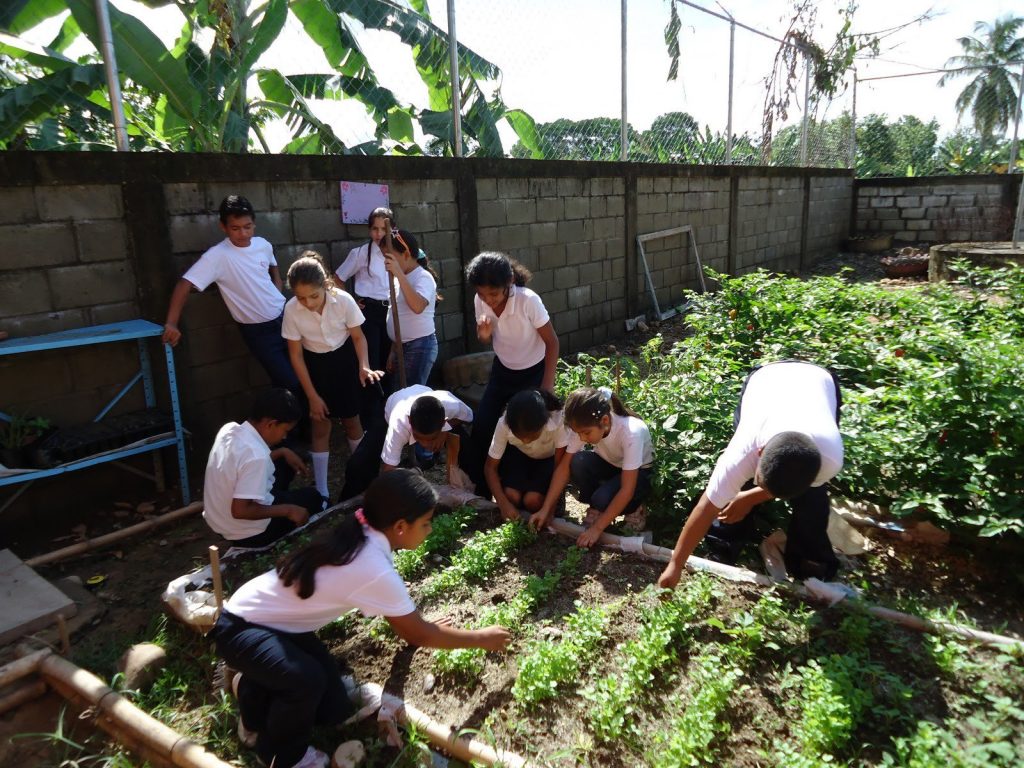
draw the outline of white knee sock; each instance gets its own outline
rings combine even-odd
[[[347,438],[348,445],[350,449],[350,454],[355,452],[356,449],[359,445],[363,437],[362,435],[358,438]]]
[[[327,485],[328,464],[329,452],[311,452],[315,484],[318,492],[325,497],[329,496]]]

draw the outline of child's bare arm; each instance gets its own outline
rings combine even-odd
[[[308,519],[308,512],[304,507],[293,504],[277,504],[268,506],[260,504],[257,500],[233,498],[231,505],[231,514],[234,519],[256,520],[280,517],[286,517],[297,525],[303,525]]]
[[[550,321],[536,330],[545,343],[545,370],[540,387],[553,393],[555,383],[560,347],[558,338]]]
[[[554,512],[555,507],[563,493],[569,480],[571,458],[573,454],[565,453],[556,465],[548,490],[541,508],[531,516],[529,522],[530,526],[536,530],[543,528],[548,524]]]
[[[165,322],[162,342],[176,346],[181,337],[181,333],[178,327],[180,316],[189,294],[196,289],[192,283],[184,278],[181,278],[173,289]]]
[[[625,508],[635,493],[639,470],[632,470],[623,470],[621,474],[620,489],[609,503],[607,508],[598,516],[597,520],[578,537],[577,546],[588,547],[596,543],[605,529]]]
[[[658,586],[665,588],[674,588],[679,580],[687,560],[697,545],[704,537],[721,510],[712,503],[705,492],[700,499],[687,519],[679,536],[671,557],[670,561],[663,571],[658,580]]]
[[[276,265],[271,265],[269,268],[269,274],[272,281],[278,290],[283,292],[283,284],[279,269]]]

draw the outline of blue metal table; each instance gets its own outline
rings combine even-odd
[[[74,329],[30,337],[15,338],[0,342],[0,356],[136,340],[141,368],[132,378],[92,420],[99,422],[141,379],[147,408],[153,408],[156,404],[153,375],[147,339],[162,336],[163,327],[151,322],[137,319],[122,322]],[[185,505],[190,502],[187,466],[185,452],[185,432],[182,425],[172,347],[168,344],[163,344],[167,370],[169,393],[173,418],[174,431],[137,444],[80,459],[53,468],[33,470],[0,476],[0,487],[18,484],[26,484],[0,507],[0,512],[6,509],[33,481],[109,462],[116,462],[124,458],[173,446],[177,448],[182,500]],[[162,481],[162,467],[157,453],[154,458],[157,468],[155,478],[160,488]],[[0,419],[10,421],[10,415],[0,412]]]

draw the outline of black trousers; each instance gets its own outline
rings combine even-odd
[[[827,488],[823,486],[809,488],[806,492],[788,501],[791,514],[785,550],[783,554],[788,573],[798,579],[815,577],[827,580],[834,577],[839,565],[827,533],[830,506]],[[725,542],[736,542],[753,538],[756,508],[743,520],[734,524],[726,524],[715,520],[709,532],[709,536]],[[744,381],[734,416],[734,428],[739,427],[742,399],[751,377],[764,366],[757,366],[749,373]],[[834,372],[827,369],[832,378],[835,387],[836,405],[835,422],[839,425],[842,400],[839,382]],[[788,360],[783,362],[804,362]]]
[[[356,710],[347,694],[338,668],[329,651],[313,632],[290,633],[251,623],[226,611],[222,611],[210,635],[215,641],[218,655],[242,675],[238,691],[238,704],[243,725],[258,733],[256,752],[265,765],[294,766],[305,754],[314,725],[339,725]]]
[[[303,507],[312,515],[323,510],[323,499],[315,487],[309,486],[292,490],[289,486],[295,475],[295,471],[282,458],[274,462],[275,472],[275,481],[271,491],[275,504],[294,504]],[[286,517],[271,518],[266,529],[259,534],[241,540],[228,540],[230,546],[256,548],[264,547],[276,541],[296,528],[295,524]]]
[[[570,467],[571,481],[579,491],[579,500],[597,510],[605,511],[621,488],[622,469],[611,464],[592,451],[581,451],[572,456]],[[649,494],[651,487],[650,480],[652,469],[642,467],[638,472],[636,487],[633,496],[620,514],[629,514],[635,511]]]

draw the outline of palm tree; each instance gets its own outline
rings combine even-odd
[[[1017,103],[1017,89],[1021,86],[1019,74],[1015,71],[1024,57],[1024,37],[1018,36],[1018,32],[1024,24],[1024,17],[1015,17],[1008,14],[989,24],[978,20],[974,27],[975,36],[962,37],[958,39],[964,54],[952,57],[945,62],[947,67],[963,68],[959,71],[947,72],[939,81],[940,87],[956,77],[974,74],[973,79],[961,92],[956,101],[956,107],[961,118],[969,110],[975,127],[985,143],[997,132],[1004,133],[1014,117]]]

